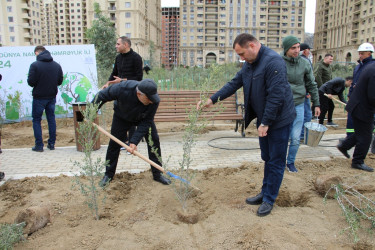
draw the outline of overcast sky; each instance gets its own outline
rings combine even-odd
[[[314,33],[315,17],[316,0],[306,0],[306,7],[305,26],[305,32]],[[161,6],[164,7],[178,7],[179,5],[179,0],[161,0]]]

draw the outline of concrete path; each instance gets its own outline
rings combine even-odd
[[[3,149],[3,153],[0,156],[0,170],[5,172],[6,179],[17,179],[34,176],[57,176],[61,174],[70,175],[78,173],[78,168],[73,165],[75,161],[82,162],[84,158],[84,153],[77,151],[75,146],[69,147],[56,147],[56,150],[51,151],[46,148],[43,153],[37,152],[33,152],[31,148],[7,149]],[[192,168],[201,170],[209,168],[234,167],[238,167],[244,162],[262,162],[259,149],[258,138],[241,138],[238,133],[231,131],[212,131],[207,134],[201,135],[192,151]],[[335,148],[339,138],[345,137],[344,134],[328,134],[323,136],[322,140],[318,147],[312,147],[305,145],[301,145],[296,159],[313,160],[328,160],[332,157],[343,157],[341,153]],[[181,143],[182,133],[167,133],[165,134],[160,134],[162,153],[164,162],[170,156],[167,168],[172,172],[173,168],[178,168],[181,160],[183,152]],[[125,150],[121,152],[117,169],[117,172],[127,171],[133,173],[137,173],[150,169],[149,165],[142,160],[135,156],[127,154]],[[92,152],[94,159],[100,158],[104,161],[106,153],[107,145],[102,145],[100,149]],[[141,142],[138,147],[140,153],[147,156],[147,148],[145,142]],[[108,139],[101,135],[101,140],[102,144],[108,143]]]

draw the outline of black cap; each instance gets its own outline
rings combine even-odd
[[[306,49],[312,49],[309,45],[305,43],[301,43],[300,46],[300,51],[302,51]]]
[[[146,95],[151,102],[154,103],[158,103],[160,102],[160,98],[158,94],[157,93],[157,86],[155,82],[153,80],[149,79],[143,79],[138,85],[138,90]]]

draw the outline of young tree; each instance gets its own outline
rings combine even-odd
[[[105,83],[113,67],[113,62],[116,55],[115,45],[118,37],[114,25],[109,18],[104,16],[101,11],[99,3],[95,2],[94,5],[94,11],[97,18],[93,22],[91,28],[86,30],[86,36],[90,43],[95,44],[96,53],[96,57],[98,72],[99,83]]]

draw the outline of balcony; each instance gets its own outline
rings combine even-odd
[[[280,7],[281,5],[280,1],[268,1],[268,7],[271,8]]]
[[[206,13],[217,13],[218,12],[218,8],[216,7],[206,7]]]
[[[217,5],[218,3],[218,1],[216,0],[206,0],[205,3],[207,5]]]
[[[217,35],[218,33],[217,29],[206,29],[205,32],[206,35]]]
[[[218,15],[212,14],[206,14],[205,19],[208,20],[217,20],[218,19]]]
[[[269,9],[268,12],[269,15],[281,14],[279,13],[281,12],[280,9]]]
[[[108,11],[111,12],[116,11],[116,6],[110,6],[112,7],[108,7]]]
[[[23,18],[21,19],[25,19],[30,20],[31,19],[30,14],[26,13],[22,13],[21,17]]]
[[[271,29],[279,29],[280,28],[280,24],[273,24],[275,23],[271,24],[272,23],[268,24],[268,28]]]

